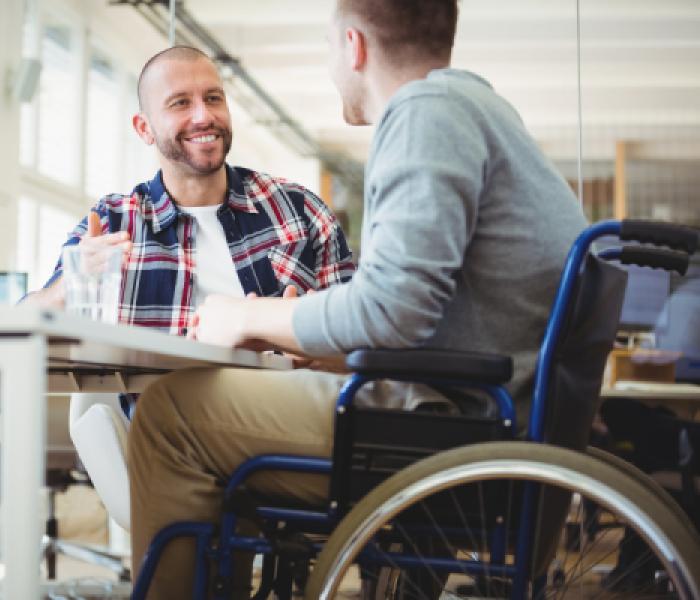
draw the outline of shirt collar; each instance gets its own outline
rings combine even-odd
[[[145,184],[145,193],[140,193],[143,214],[145,219],[151,222],[152,231],[156,233],[170,226],[176,219],[180,212],[176,205],[171,199],[162,181],[162,172],[160,169],[153,179]],[[228,189],[226,202],[231,209],[251,213],[258,213],[255,203],[248,195],[240,173],[235,169],[226,164],[227,182]]]
[[[247,171],[238,167],[233,168],[226,164],[227,173],[228,193],[227,203],[231,209],[250,213],[257,214],[258,211],[253,200],[248,193],[248,188],[244,185],[243,178]]]

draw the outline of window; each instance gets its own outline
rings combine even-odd
[[[37,242],[37,229],[36,225],[37,221],[37,207],[35,202],[25,197],[19,199],[18,208],[18,230],[16,256],[16,264],[18,271],[28,272],[28,290],[36,289],[44,283],[39,281],[36,272],[35,261]]]
[[[38,90],[32,102],[21,106],[20,123],[20,151],[22,170],[17,217],[16,261],[12,268],[29,273],[28,288],[40,288],[52,272],[67,234],[102,195],[115,192],[129,192],[137,182],[152,178],[157,166],[153,150],[141,142],[131,128],[131,116],[137,109],[135,71],[146,57],[150,46],[144,43],[144,57],[138,59],[138,43],[112,34],[124,31],[124,25],[104,22],[97,7],[92,11],[76,11],[74,3],[64,0],[40,3],[28,2],[23,25],[23,56],[40,58],[42,67]],[[135,56],[132,62],[115,60],[115,56]]]
[[[28,289],[33,290],[42,287],[53,272],[60,253],[61,247],[82,216],[76,213],[48,204],[41,204],[31,198],[23,197],[19,200],[18,213],[18,220],[19,230],[23,234],[18,238],[17,255],[17,269],[28,273]]]
[[[108,193],[119,192],[119,165],[121,132],[129,123],[120,112],[120,87],[117,74],[110,59],[94,48],[91,54],[87,85],[86,151],[85,191],[93,201]]]
[[[78,110],[80,98],[80,91],[78,71],[79,63],[79,55],[73,30],[66,25],[50,22],[44,26],[41,43],[42,70],[39,94],[37,164],[38,170],[44,175],[62,183],[76,186],[79,182],[80,124]]]
[[[31,103],[25,102],[20,106],[20,161],[23,166],[31,167],[36,163],[37,107],[37,102],[35,98]],[[37,21],[36,15],[29,10],[29,3],[26,3],[23,25],[22,40],[22,58],[36,58],[39,50],[37,38],[40,25]]]

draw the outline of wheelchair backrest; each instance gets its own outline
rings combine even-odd
[[[614,343],[624,299],[627,276],[625,271],[589,253],[577,279],[572,298],[568,304],[564,325],[551,357],[550,373],[545,403],[544,442],[579,450],[584,450],[588,443],[591,424],[599,402],[601,386],[607,358]]]

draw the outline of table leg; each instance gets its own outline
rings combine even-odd
[[[39,552],[41,536],[40,517],[40,489],[44,482],[45,447],[46,339],[40,335],[0,337],[0,392],[2,427],[2,439],[0,449],[1,470],[0,489],[0,559],[6,567],[1,596],[6,600],[15,599],[30,600],[39,598]]]

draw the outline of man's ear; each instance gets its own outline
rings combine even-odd
[[[138,113],[133,116],[132,121],[133,128],[139,136],[147,145],[151,145],[154,143],[155,139],[147,119],[143,113]]]
[[[357,29],[353,28],[348,28],[345,32],[346,49],[349,54],[348,58],[351,68],[356,71],[363,70],[367,62],[367,41],[365,35]]]

